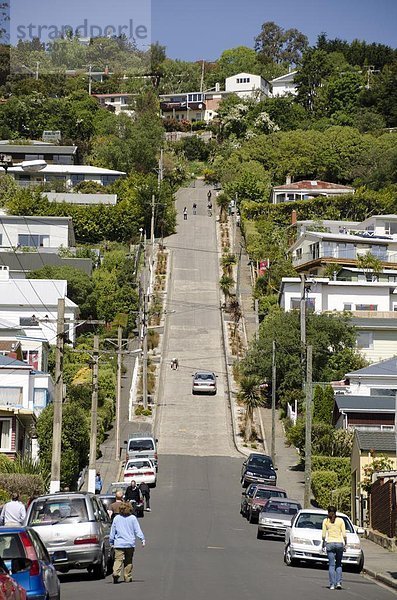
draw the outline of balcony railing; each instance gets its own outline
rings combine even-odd
[[[356,311],[350,311],[352,316],[358,318],[367,318],[388,319],[397,319],[397,311],[379,311],[375,310],[369,311],[360,311],[354,310]]]
[[[345,251],[335,248],[336,249],[326,250],[320,249],[320,252],[308,252],[298,256],[294,256],[292,260],[294,267],[315,261],[334,262],[336,263],[341,262],[354,262],[367,253],[382,262],[389,263],[393,263],[397,264],[397,252],[386,252],[382,253],[376,252],[372,252],[369,248],[367,252],[359,253],[351,250]]]

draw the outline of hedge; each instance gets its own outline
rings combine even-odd
[[[312,456],[312,471],[331,471],[336,474],[338,487],[350,486],[351,475],[350,458],[321,456]]]
[[[332,502],[336,507],[340,511],[345,513],[350,516],[351,514],[351,486],[343,486],[338,488],[333,496]]]
[[[45,487],[43,479],[41,475],[37,475],[14,473],[0,473],[0,489],[5,491],[11,496],[12,493],[18,493],[23,497],[27,498],[33,495],[37,496],[45,492]]]
[[[329,505],[334,503],[333,493],[338,487],[338,476],[334,471],[328,470],[320,470],[312,472],[312,491],[319,508],[327,508]]]

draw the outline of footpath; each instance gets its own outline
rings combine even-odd
[[[304,495],[304,473],[299,466],[299,456],[295,448],[286,445],[283,423],[277,418],[275,443],[276,457],[275,464],[278,470],[278,478],[277,485],[287,490],[290,497],[302,502]],[[397,590],[397,552],[392,552],[363,537],[361,541],[365,559],[363,573],[368,576],[391,588]],[[250,266],[248,256],[242,251],[241,268],[241,302],[245,325],[247,340],[251,341],[256,335],[257,322],[253,305]],[[264,449],[270,455],[271,431],[271,410],[263,407],[260,411],[260,419],[263,425],[264,441]]]

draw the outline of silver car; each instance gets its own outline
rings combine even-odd
[[[101,579],[105,577],[111,560],[109,538],[111,523],[109,516],[102,503],[94,494],[81,492],[69,492],[52,494],[41,496],[34,500],[29,507],[26,518],[26,523],[38,532],[48,551],[57,570],[64,573],[72,569],[87,569],[94,577]]]
[[[193,376],[192,390],[192,394],[202,393],[206,393],[215,395],[217,392],[217,386],[216,377],[215,373],[208,371],[197,371]]]
[[[259,539],[263,538],[265,534],[285,537],[286,530],[291,524],[292,519],[302,507],[299,502],[285,498],[271,497],[262,508],[258,518],[258,525],[257,538]]]

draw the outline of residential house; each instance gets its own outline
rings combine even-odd
[[[117,203],[117,194],[93,193],[83,193],[61,192],[46,192],[42,195],[47,198],[49,202],[74,204],[87,206],[90,205],[110,205],[115,206]]]
[[[37,170],[28,169],[21,166],[15,166],[8,168],[8,174],[12,175],[18,184],[23,187],[28,187],[37,185],[52,184],[59,182],[65,185],[67,189],[73,188],[74,186],[83,181],[94,181],[104,186],[113,183],[121,177],[126,176],[125,172],[87,165],[63,165],[47,164],[44,166],[39,166]],[[0,173],[5,170],[1,167]]]
[[[295,82],[295,76],[297,73],[297,71],[291,71],[291,72],[273,79],[270,82],[272,90],[272,97],[278,97],[285,96],[289,94],[296,96],[297,92],[297,88]]]
[[[0,251],[8,250],[18,248],[27,248],[44,252],[58,252],[60,247],[67,248],[74,248],[76,244],[75,239],[72,217],[43,216],[30,216],[0,215]]]
[[[36,250],[32,248],[27,252],[25,247],[10,251],[0,251],[0,267],[8,267],[9,271],[9,275],[11,279],[24,279],[29,272],[42,268],[44,266],[70,266],[91,275],[93,266],[93,262],[91,258],[77,258],[74,256],[60,256],[58,252],[62,250],[58,248],[56,252],[45,251],[41,249]]]
[[[35,440],[35,425],[37,417],[52,399],[53,393],[53,383],[50,374],[34,371],[32,367],[26,363],[10,357],[0,355],[0,452],[13,458],[17,453],[30,453],[33,458],[37,457],[37,444]]]
[[[16,327],[21,326],[29,338],[44,338],[51,345],[56,344],[56,326],[58,299],[65,298],[65,331],[72,344],[75,339],[75,323],[78,313],[78,306],[67,297],[67,281],[50,279],[10,279],[8,268],[3,267],[0,271],[0,321],[4,320]]]
[[[358,370],[346,374],[345,378],[348,382],[349,386],[348,390],[352,395],[377,397],[382,396],[389,396],[394,399],[397,392],[397,357],[395,357],[380,361]]]
[[[36,333],[36,337],[31,337],[27,336],[25,331],[22,326],[11,323],[1,318],[0,323],[0,353],[4,355],[10,355],[6,348],[11,348],[11,354],[17,353],[15,358],[22,360],[32,366],[35,370],[48,371],[49,344],[46,338],[40,333]]]
[[[45,160],[48,164],[59,165],[72,165],[77,163],[77,154],[78,150],[77,146],[71,145],[64,146],[35,140],[33,141],[28,140],[23,144],[15,144],[8,140],[0,140],[0,154],[10,157],[14,165],[24,161]]]
[[[318,180],[304,180],[295,182],[288,181],[283,185],[272,187],[271,200],[273,204],[277,204],[289,202],[294,202],[303,200],[307,200],[319,197],[333,197],[345,194],[350,194],[355,192],[354,187]]]
[[[194,122],[206,120],[206,95],[202,92],[195,92],[191,93],[167,94],[160,95],[160,108],[161,116],[166,119],[174,119],[178,121],[188,121],[192,123]],[[207,120],[210,120],[207,116]]]
[[[395,410],[396,404],[395,397],[390,395],[386,396],[370,396],[343,394],[336,394],[333,414],[333,425],[338,429],[357,429],[361,431],[395,431]]]
[[[135,112],[132,107],[133,102],[134,94],[126,93],[116,93],[112,94],[92,94],[98,101],[101,107],[109,109],[113,111],[117,115],[123,113],[130,117],[134,116]]]
[[[388,457],[392,464],[393,469],[397,469],[396,440],[394,431],[362,431],[356,429],[353,442],[353,446],[351,456],[351,495],[352,519],[355,524],[363,525],[366,515],[366,503],[367,493],[362,489],[362,484],[364,477],[364,467],[371,464],[374,456],[382,454]]]
[[[261,76],[243,72],[226,78],[225,83],[225,92],[233,93],[244,99],[255,99],[260,100],[271,95],[271,84]]]

